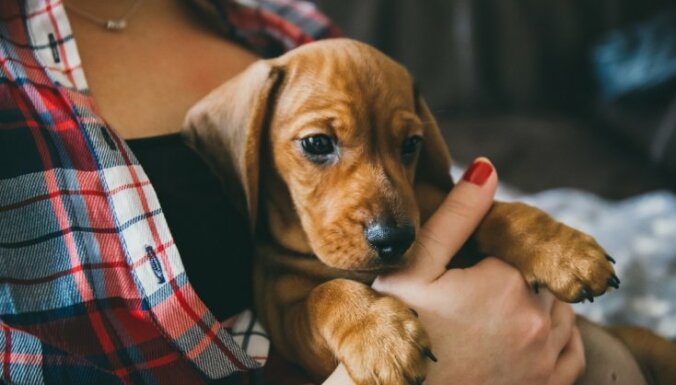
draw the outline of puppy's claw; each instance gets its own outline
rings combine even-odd
[[[618,277],[614,274],[612,274],[608,281],[608,285],[614,287],[615,289],[619,289],[620,281]]]
[[[581,301],[582,300],[586,299],[590,301],[588,302],[594,302],[594,298],[593,294],[589,288],[585,287],[581,290],[580,297]]]
[[[424,348],[422,351],[424,355],[434,362],[438,362],[438,360],[429,348]]]
[[[535,282],[531,284],[532,290],[535,292],[533,293],[539,294],[539,282]]]
[[[614,264],[616,263],[615,259],[610,256],[606,254],[606,259],[610,262]]]
[[[412,308],[410,308],[410,310],[416,318],[419,318],[419,315],[417,311]]]

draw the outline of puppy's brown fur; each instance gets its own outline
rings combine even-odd
[[[449,175],[450,157],[438,127],[424,100],[416,94],[411,77],[403,67],[369,46],[345,38],[308,44],[276,59],[260,61],[206,97],[187,115],[185,137],[223,178],[234,199],[240,201],[250,219],[258,250],[255,268],[255,306],[275,345],[287,358],[304,366],[318,379],[323,379],[341,360],[357,384],[410,384],[425,376],[428,338],[416,316],[399,300],[378,294],[368,286],[377,273],[406,263],[405,258],[385,262],[364,237],[366,227],[378,220],[411,225],[417,230],[454,185]],[[529,283],[548,288],[559,298],[570,302],[605,293],[614,271],[602,248],[589,236],[557,222],[544,213],[525,204],[496,202],[473,236],[479,253],[499,256],[519,269]],[[300,139],[321,133],[335,139],[337,155],[324,163],[313,162],[303,150]],[[402,143],[412,136],[421,136],[425,140],[413,159],[402,161]]]

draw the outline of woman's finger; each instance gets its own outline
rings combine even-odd
[[[558,301],[554,295],[546,288],[540,288],[537,293],[533,292],[530,286],[528,289],[535,300],[547,313],[551,315],[553,311],[553,305]]]
[[[570,339],[560,355],[558,359],[553,373],[546,385],[571,385],[584,374],[586,367],[585,354],[582,339],[578,329],[575,326],[572,330]]]
[[[561,352],[568,344],[570,340],[572,331],[575,329],[575,315],[571,305],[557,300],[555,300],[552,307],[551,314],[551,332],[549,342],[551,344],[551,348]]]
[[[396,275],[426,280],[430,282],[442,275],[445,271],[452,258],[475,230],[492,205],[494,196],[497,186],[497,177],[494,167],[487,158],[478,158],[467,170],[462,178],[452,190],[439,208],[422,228],[414,246],[414,253],[416,257],[407,268],[400,270]]]

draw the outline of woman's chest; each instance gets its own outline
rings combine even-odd
[[[154,136],[176,132],[180,129],[185,113],[197,101],[211,90],[241,71],[256,59],[254,55],[227,41],[202,24],[187,10],[176,4],[174,9],[170,6],[150,12],[150,8],[133,17],[124,31],[111,32],[73,14],[70,19],[78,46],[89,88],[101,115],[125,138]]]

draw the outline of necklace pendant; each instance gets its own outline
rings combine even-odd
[[[110,31],[120,31],[126,28],[127,24],[126,20],[122,19],[115,20],[111,19],[112,20],[107,20],[105,24],[105,28]]]

